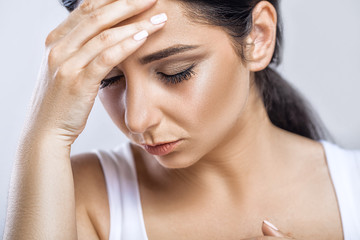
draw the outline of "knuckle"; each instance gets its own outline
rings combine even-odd
[[[136,2],[138,1],[130,0],[126,0],[126,5],[129,7],[136,7]]]
[[[66,79],[68,76],[68,72],[66,66],[62,65],[58,68],[58,69],[56,73],[56,79]]]
[[[138,9],[142,7],[144,3],[143,1],[133,0],[126,0],[126,3],[129,8],[133,10],[134,10]]]
[[[82,4],[78,7],[80,11],[84,14],[88,14],[92,13],[95,9],[95,5],[89,0],[84,0]]]
[[[145,30],[149,30],[148,31],[152,29],[153,29],[154,26],[147,20],[144,20],[133,24],[133,27],[137,33],[138,32]]]
[[[117,47],[117,51],[115,52],[122,54],[126,53],[127,49],[128,49],[127,42],[128,41],[124,41],[122,44],[118,44]]]
[[[115,58],[114,54],[110,51],[106,51],[102,53],[99,57],[100,62],[104,65],[109,66],[107,65],[112,65],[113,61],[114,63]]]
[[[57,82],[62,84],[66,83],[72,79],[71,75],[73,74],[70,68],[65,63],[61,65],[60,65],[57,70],[55,74],[55,78],[57,81]],[[68,81],[65,81],[66,80]]]
[[[98,37],[101,42],[111,42],[113,38],[113,36],[110,32],[106,31],[105,31],[101,33],[100,33]]]
[[[91,13],[90,12],[89,17],[90,21],[95,22],[97,22],[101,20],[102,16],[102,12],[100,11],[95,11]]]
[[[56,41],[57,35],[55,31],[56,30],[51,31],[47,36],[45,42],[45,46],[48,46],[46,47],[50,46]]]
[[[145,21],[141,21],[143,22],[136,23],[135,26],[136,31],[138,32],[148,28],[148,26]]]
[[[58,58],[59,58],[59,54],[60,50],[59,51],[58,47],[54,47],[50,49],[48,56],[48,63],[51,65],[56,63]]]

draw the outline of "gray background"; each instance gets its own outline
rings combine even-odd
[[[360,101],[360,33],[360,0],[285,0],[282,4],[282,10],[285,28],[285,47],[283,64],[279,68],[280,72],[303,93],[312,104],[340,145],[347,148],[355,148],[360,149],[360,113],[358,105]],[[1,83],[0,106],[0,144],[1,150],[0,167],[0,237],[3,231],[9,182],[16,146],[25,116],[26,110],[37,76],[43,51],[44,41],[48,33],[54,28],[67,16],[67,12],[60,6],[57,0],[34,1],[24,0],[8,1],[0,0],[0,79]],[[97,100],[86,128],[73,147],[73,153],[83,152],[95,148],[110,149],[126,139],[113,124]]]

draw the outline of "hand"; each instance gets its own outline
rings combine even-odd
[[[115,25],[150,8],[155,4],[156,0],[135,0],[131,1],[117,0],[85,0],[82,4],[68,16],[69,17],[49,34],[45,43],[46,50],[40,70],[38,82],[33,96],[27,124],[27,130],[34,134],[42,136],[52,134],[71,145],[83,130],[97,95],[101,81],[111,70],[139,48],[147,39],[135,40],[133,36],[143,30],[151,34],[163,27],[165,23],[157,24],[152,24],[149,19],[119,27],[112,27]]]
[[[272,224],[271,223],[267,221],[263,221],[262,228],[263,236],[251,237],[253,238],[241,239],[244,240],[267,240],[284,239],[295,239],[289,236],[288,236],[282,232]]]

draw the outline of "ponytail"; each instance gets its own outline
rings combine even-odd
[[[268,115],[272,123],[276,126],[287,131],[315,140],[326,139],[329,135],[318,117],[314,112],[307,101],[302,97],[300,93],[293,88],[287,81],[282,78],[283,77],[270,67],[267,68],[259,72],[255,73],[255,82],[263,101]]]

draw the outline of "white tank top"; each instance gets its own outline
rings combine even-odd
[[[144,222],[136,173],[134,160],[129,141],[109,151],[97,150],[92,151],[98,155],[104,174],[106,183],[109,202],[110,214],[110,231],[109,240],[148,240]],[[355,151],[345,150],[331,143],[324,141],[320,141],[324,147],[328,166],[336,194],[340,211],[344,236],[344,240],[360,240],[360,151]]]

